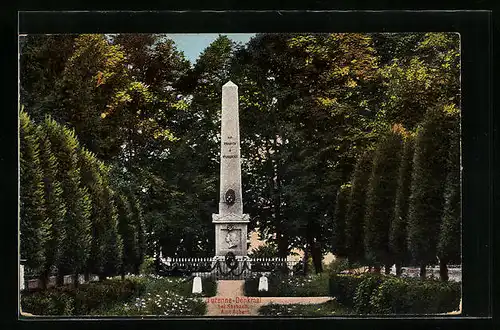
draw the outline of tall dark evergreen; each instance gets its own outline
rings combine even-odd
[[[134,272],[135,264],[138,253],[136,228],[133,221],[133,214],[131,208],[130,201],[123,194],[115,194],[115,202],[117,206],[118,218],[118,231],[123,241],[123,247],[122,262],[120,272],[123,279],[125,274]]]
[[[448,274],[447,263],[461,263],[461,191],[460,135],[459,116],[458,112],[453,126],[449,154],[449,164],[448,162],[449,172],[446,181],[444,200],[444,210],[440,230],[438,246],[438,255],[440,263],[440,276],[442,280],[448,281]]]
[[[104,258],[104,240],[107,229],[105,225],[105,210],[108,206],[107,201],[104,197],[104,179],[99,170],[100,161],[98,161],[93,153],[84,148],[78,149],[78,161],[80,169],[82,187],[88,191],[91,203],[91,207],[90,218],[92,235],[90,252],[85,271],[85,278],[88,280],[90,273],[101,274],[103,270]]]
[[[134,273],[138,273],[140,266],[144,260],[146,247],[145,236],[145,227],[142,208],[141,207],[138,199],[133,195],[129,195],[130,204],[132,217],[132,222],[135,229],[136,237],[136,254],[134,262]]]
[[[394,210],[394,217],[390,227],[389,240],[389,245],[391,253],[394,259],[397,276],[401,275],[402,266],[410,261],[407,245],[407,230],[409,201],[411,192],[411,178],[413,162],[414,148],[414,139],[412,135],[406,134],[404,141],[404,145],[398,175],[398,185]]]
[[[64,221],[67,212],[65,202],[63,199],[63,189],[61,184],[58,180],[59,162],[52,151],[52,147],[47,133],[45,124],[38,127],[38,133],[40,144],[40,159],[43,172],[43,176],[45,203],[45,209],[48,221],[50,225],[49,238],[45,245],[45,254],[46,258],[44,267],[41,278],[42,286],[46,287],[50,275],[53,269],[58,263],[61,257],[62,244],[65,236]]]
[[[449,145],[449,131],[450,125],[449,118],[442,108],[434,108],[427,111],[423,124],[418,128],[414,154],[412,179],[408,226],[408,247],[415,262],[420,268],[420,276],[425,279],[426,273],[426,266],[436,262],[438,239],[444,204],[444,190],[447,173],[447,164]]]
[[[109,184],[105,183],[103,193],[103,200],[106,201],[107,206],[103,211],[104,225],[106,229],[103,240],[103,264],[102,273],[99,274],[100,279],[118,274],[121,270],[123,258],[123,241],[119,233],[118,222],[118,212],[113,190],[110,188]],[[100,171],[105,172],[106,170],[102,165]]]
[[[373,163],[373,151],[367,151],[359,158],[354,171],[352,182],[352,187],[350,197],[350,202],[347,213],[346,222],[346,245],[349,262],[361,262],[365,260],[364,255],[364,222],[367,191]]]
[[[49,237],[50,224],[47,219],[45,207],[43,173],[40,163],[40,150],[36,127],[25,112],[21,110],[20,115],[20,214],[20,250],[21,258],[26,260],[26,266],[35,272],[40,272],[44,267],[46,259],[45,254],[45,246],[46,242]]]
[[[337,257],[347,257],[346,240],[346,219],[347,209],[349,205],[349,199],[351,192],[351,184],[345,184],[340,187],[338,192],[336,201],[335,210],[333,218],[332,239],[332,253]]]
[[[400,163],[402,144],[402,134],[403,128],[399,125],[394,125],[392,131],[383,136],[376,147],[373,164],[367,195],[366,204],[366,212],[364,224],[364,235],[365,255],[368,262],[374,266],[376,271],[379,271],[381,266],[385,266],[386,273],[390,273],[390,267],[393,263],[393,259],[389,249],[389,231],[394,215],[393,211],[397,190],[397,177]]]
[[[80,168],[78,162],[78,154],[79,144],[73,131],[59,124],[49,117],[47,117],[45,123],[50,141],[53,148],[53,152],[57,159],[60,167],[57,178],[63,188],[63,200],[65,201],[67,209],[64,220],[64,227],[65,235],[62,243],[61,256],[57,263],[58,269],[58,282],[62,285],[62,276],[68,274],[74,274],[74,284],[78,285],[78,276],[83,272],[90,254],[91,246],[91,202],[88,190],[81,185],[81,179]]]

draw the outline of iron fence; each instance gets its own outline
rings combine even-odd
[[[228,256],[207,258],[160,258],[157,262],[157,273],[161,276],[199,276],[204,278],[209,277],[215,279],[245,279],[253,276],[268,275],[273,273],[277,273],[289,275],[300,275],[304,274],[304,263],[300,260],[292,260],[285,258],[253,258],[232,256]]]

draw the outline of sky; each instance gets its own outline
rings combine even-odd
[[[232,40],[236,42],[240,42],[245,43],[249,41],[255,34],[238,33],[205,33],[203,34],[168,34],[167,36],[175,42],[177,49],[183,52],[188,60],[194,64],[201,53],[207,47],[220,35],[225,35]]]

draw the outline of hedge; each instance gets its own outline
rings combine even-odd
[[[23,312],[27,312],[36,315],[87,315],[91,310],[116,303],[116,302],[129,300],[132,297],[138,295],[144,290],[144,286],[141,281],[127,279],[123,281],[106,280],[99,283],[82,284],[76,289],[69,287],[62,287],[50,288],[46,290],[40,290],[22,293],[21,304]]]
[[[458,310],[461,296],[461,283],[452,281],[446,282],[432,279],[422,280],[418,278],[401,278],[388,275],[370,274],[355,275],[340,274],[330,277],[330,295],[336,298],[337,302],[348,308],[353,308],[356,313],[363,314],[431,314],[444,313]]]
[[[389,277],[374,291],[370,303],[373,313],[382,314],[429,314],[444,313],[458,310],[461,296],[461,284],[457,282],[444,282],[436,280],[405,279],[393,277]]]

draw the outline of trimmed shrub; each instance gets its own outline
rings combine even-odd
[[[348,307],[352,307],[354,304],[354,298],[358,285],[363,281],[364,277],[363,275],[357,275],[337,274],[337,275],[330,277],[329,283],[330,295],[331,296],[336,298],[338,302]]]
[[[457,282],[444,282],[435,280],[403,279],[399,278],[389,277],[383,281],[378,288],[374,290],[370,304],[372,309],[372,313],[383,314],[432,314],[450,312],[458,309],[461,295],[461,284]]]
[[[353,300],[353,306],[356,312],[362,314],[366,314],[371,312],[371,308],[370,301],[372,297],[373,293],[381,284],[387,277],[377,274],[368,274],[363,276],[363,279],[356,288]]]
[[[21,302],[23,311],[36,315],[87,315],[91,310],[114,304],[117,302],[126,301],[142,293],[144,289],[144,285],[140,281],[127,279],[123,281],[108,280],[98,283],[81,284],[77,289],[69,286],[52,288],[42,291],[23,292]]]

